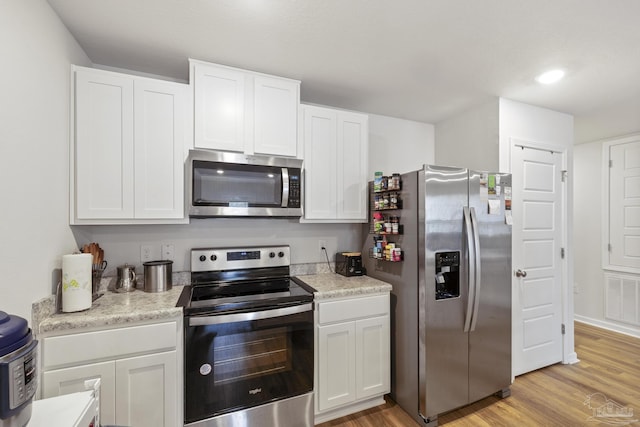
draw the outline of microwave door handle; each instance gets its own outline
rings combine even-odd
[[[281,207],[285,208],[288,206],[289,198],[289,177],[288,168],[281,168],[282,184],[282,200]]]

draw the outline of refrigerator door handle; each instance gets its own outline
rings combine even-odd
[[[467,243],[467,248],[469,260],[468,291],[466,316],[465,314],[464,332],[466,333],[470,331],[472,317],[472,313],[474,305],[476,290],[475,282],[476,276],[475,267],[476,269],[475,254],[474,232],[473,229],[471,215],[469,207],[465,206],[463,210],[465,228],[465,232]]]
[[[474,286],[475,286],[474,305],[471,324],[470,331],[474,331],[476,327],[478,316],[481,287],[481,259],[479,235],[479,231],[478,222],[475,210],[472,206],[470,209],[470,214],[473,232],[474,254],[475,271]]]

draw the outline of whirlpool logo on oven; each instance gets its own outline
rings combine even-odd
[[[254,388],[256,389],[249,390],[249,394],[251,395],[255,395],[262,392],[262,389],[260,388]]]

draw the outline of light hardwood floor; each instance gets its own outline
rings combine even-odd
[[[575,322],[575,347],[580,362],[573,365],[558,364],[517,377],[511,388],[513,395],[504,399],[489,397],[470,406],[439,416],[439,425],[450,427],[515,426],[551,426],[555,427],[625,425],[640,427],[640,339],[635,338]],[[392,401],[387,398],[387,403],[372,409],[321,424],[317,427],[421,427]],[[622,422],[615,424],[595,415],[594,411],[584,402],[592,395],[591,407],[599,406],[609,399],[622,407],[633,411],[633,417],[616,419]]]

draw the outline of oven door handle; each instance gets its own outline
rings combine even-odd
[[[243,313],[238,313],[223,315],[206,316],[196,317],[189,317],[189,326],[196,326],[221,324],[257,320],[280,317],[310,311],[312,310],[312,304],[310,303],[288,307],[260,311]]]

